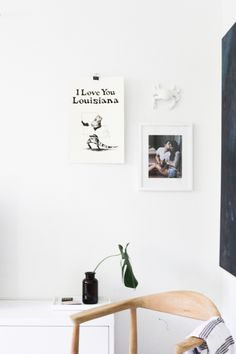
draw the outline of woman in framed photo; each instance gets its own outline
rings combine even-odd
[[[155,158],[155,162],[149,164],[149,177],[163,177],[174,178],[181,177],[180,169],[181,157],[180,148],[178,144],[175,140],[169,140],[165,141],[164,146],[160,147],[157,148]]]

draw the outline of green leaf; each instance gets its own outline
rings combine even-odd
[[[137,279],[136,279],[132,268],[127,250],[129,243],[125,246],[125,248],[124,249],[122,245],[118,245],[121,255],[122,260],[121,261],[122,278],[125,286],[133,289],[137,287],[138,283]]]

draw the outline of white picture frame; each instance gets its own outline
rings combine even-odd
[[[193,126],[184,124],[170,124],[172,125],[162,124],[144,123],[140,125],[140,172],[139,189],[143,191],[192,191],[193,179]]]

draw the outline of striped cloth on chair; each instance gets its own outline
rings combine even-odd
[[[204,322],[193,331],[188,337],[197,337],[203,339],[204,343],[200,346],[186,353],[190,354],[226,354],[226,353],[230,354],[234,354],[235,352],[234,340],[228,329],[225,324],[223,319],[219,317],[212,317],[209,321]]]

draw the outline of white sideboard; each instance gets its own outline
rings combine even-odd
[[[26,301],[0,300],[0,353],[5,354],[70,354],[71,347],[73,323],[70,318],[70,315],[80,311],[76,310],[54,310],[49,301]],[[80,354],[114,354],[114,315],[109,315],[96,320],[90,321],[81,325],[80,338]],[[95,307],[97,305],[80,305],[82,310]]]

